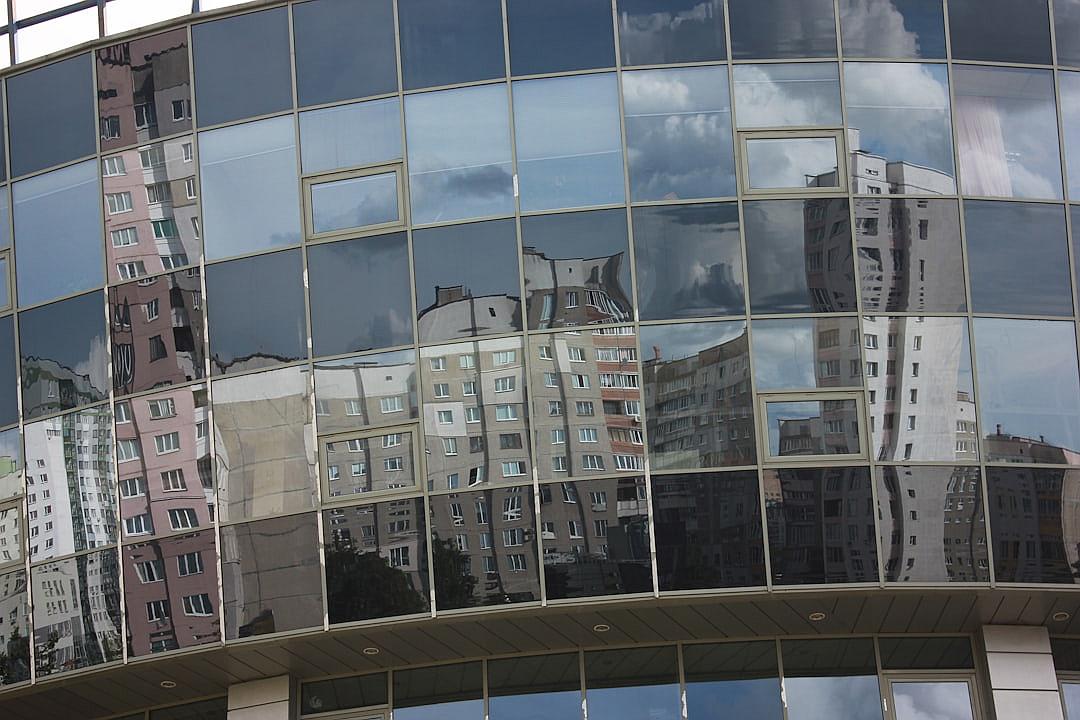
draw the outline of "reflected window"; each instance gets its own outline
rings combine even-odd
[[[384,705],[388,703],[388,682],[387,673],[374,674],[332,679],[301,684],[300,693],[300,705],[302,713],[316,713],[377,705]]]
[[[322,496],[326,503],[349,499],[353,496],[389,490],[411,489],[418,487],[417,438],[414,425],[387,428],[374,432],[342,434],[320,439],[320,465],[323,473]]]
[[[845,178],[838,173],[840,144],[837,136],[820,137],[809,135],[802,136],[794,135],[782,137],[752,136],[744,138],[746,176],[744,181],[748,192],[776,190],[843,189]]]
[[[1051,64],[1050,23],[1047,0],[1030,0],[1024,3],[1013,0],[949,0],[948,7],[952,58],[958,59],[1013,63]]]
[[[6,662],[0,666],[0,686],[30,681],[30,643],[31,633],[28,614],[23,612],[16,612],[11,619],[10,630],[11,634],[6,645]],[[0,574],[0,602],[6,607],[29,608],[29,596],[26,570],[20,568],[10,568],[8,573]]]
[[[620,0],[617,15],[621,57],[623,66],[684,63],[727,59],[722,0]]]
[[[479,662],[472,662],[396,671],[393,674],[393,687],[394,715],[397,720],[482,720],[484,713],[483,688],[483,665]]]
[[[12,176],[19,176],[95,153],[95,111],[91,56],[84,54],[10,77],[6,81],[9,108],[8,123]]]
[[[581,712],[581,683],[578,653],[512,658],[489,661],[487,665],[489,716],[492,720],[519,720],[524,717],[569,718],[579,717]]]
[[[299,114],[302,170],[306,174],[388,163],[402,158],[400,101],[397,97],[307,111]]]
[[[403,220],[400,210],[400,182],[398,170],[382,168],[376,171],[333,177],[338,179],[320,179],[308,183],[310,216],[309,220],[311,237],[339,234],[343,231],[377,229],[401,224]]]
[[[14,427],[0,432],[0,500],[24,494],[22,452],[22,442],[18,428]]]
[[[513,83],[514,117],[521,211],[532,211],[620,203],[625,199],[617,80],[613,73],[519,81]]]
[[[401,0],[398,4],[402,71],[405,90],[486,80],[505,76],[502,11],[499,0]]]
[[[24,519],[20,500],[16,499],[12,502],[0,503],[0,567],[15,563],[21,563],[24,557],[23,542],[26,524]],[[0,587],[0,598],[4,593]],[[40,534],[40,526],[36,527]]]
[[[734,147],[731,132],[731,112],[726,71],[721,66],[660,70],[644,70],[623,73],[623,91],[632,201],[722,197],[735,195]]]
[[[837,126],[842,124],[840,94],[839,71],[837,63],[800,63],[788,64],[735,65],[734,70],[734,95],[739,128],[751,128],[810,126]]]
[[[862,387],[862,370],[855,361],[861,359],[857,318],[838,317],[836,318],[757,320],[753,322],[752,352],[754,356],[755,382],[759,390],[791,390],[815,388]]]
[[[415,352],[412,349],[315,363],[316,418],[320,434],[330,434],[348,431],[370,426],[393,425],[417,417]]]
[[[942,0],[886,0],[882,2],[868,2],[864,0],[840,0],[840,20],[844,57],[945,59],[946,53]]]
[[[815,399],[763,400],[769,445],[767,455],[768,459],[801,459],[806,456],[845,455],[861,455],[860,422],[857,399],[844,397],[834,397],[829,399]]]
[[[615,65],[611,4],[608,0],[548,0],[540,4],[529,0],[508,0],[507,11],[511,74],[515,76],[542,74],[611,67]]]
[[[735,642],[714,644],[693,644],[682,647],[686,686],[685,697],[688,717],[701,718],[713,716],[719,707],[733,716],[777,720],[783,716],[776,646],[774,642]]]
[[[835,56],[837,51],[833,5],[830,0],[729,0],[728,7],[731,30],[733,59],[809,58]]]
[[[787,713],[789,720],[809,720],[822,717],[839,716],[857,720],[879,720],[883,717],[873,640],[869,639],[838,639],[834,640],[794,640],[781,642],[781,653],[784,671],[784,685]]]
[[[1055,37],[1057,48],[1057,61],[1059,65],[1080,66],[1080,0],[1054,0],[1054,11]]]
[[[677,649],[674,646],[585,652],[586,701],[590,718],[624,718],[628,720],[677,720],[681,715],[681,709],[677,662]]]

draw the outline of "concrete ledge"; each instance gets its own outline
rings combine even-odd
[[[1042,690],[1057,691],[1057,681],[1052,656],[1032,653],[989,652],[986,656],[990,675],[991,687],[1004,690]]]
[[[1041,626],[999,625],[983,626],[982,632],[985,648],[988,653],[995,652],[1022,653],[1043,653],[1047,654],[1051,653],[1047,628]]]

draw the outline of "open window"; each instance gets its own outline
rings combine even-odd
[[[417,436],[417,427],[413,424],[360,432],[349,432],[320,438],[319,448],[323,498],[327,502],[356,500],[358,495],[381,494],[390,492],[416,490],[419,464]]]
[[[847,183],[845,155],[842,130],[810,130],[806,131],[766,131],[740,133],[740,142],[744,189],[747,194],[845,192]]]
[[[818,393],[760,394],[761,416],[764,420],[761,439],[767,462],[793,462],[862,459],[866,456],[866,445],[863,439],[864,415],[860,392],[816,392]]]
[[[405,218],[402,165],[398,163],[308,177],[304,178],[307,238],[320,239],[368,233],[403,227]]]

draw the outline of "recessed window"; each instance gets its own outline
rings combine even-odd
[[[839,134],[794,133],[770,135],[764,133],[743,136],[746,192],[762,192],[786,190],[839,190],[845,187],[845,174],[837,171],[842,166]]]
[[[336,179],[306,181],[310,206],[309,231],[312,237],[326,236],[349,230],[383,228],[400,224],[402,220],[400,209],[401,184],[399,172],[395,169],[388,172],[373,172],[348,176],[331,176]]]

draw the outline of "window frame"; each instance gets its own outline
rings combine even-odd
[[[423,439],[419,421],[408,423],[318,436],[319,490],[323,506],[367,504],[376,501],[368,498],[382,499],[388,496],[412,496],[420,493],[426,476],[421,471],[421,443]],[[352,441],[367,441],[369,453],[361,460],[353,458],[339,464],[341,474],[336,480],[348,478],[365,477],[369,483],[375,472],[385,472],[381,463],[373,462],[375,453],[382,454],[384,450],[391,450],[395,456],[406,456],[404,441],[385,449],[380,438],[392,435],[409,435],[411,444],[407,453],[411,464],[413,484],[401,487],[378,489],[357,493],[331,495],[329,471],[330,463],[327,447],[332,444],[348,445]],[[366,470],[364,476],[351,475],[351,466],[357,462],[363,462]]]
[[[819,129],[775,130],[750,130],[737,132],[736,145],[736,160],[740,177],[740,191],[747,196],[760,197],[781,196],[779,197],[802,196],[842,195],[848,192],[849,161],[844,136],[844,129],[835,127],[823,127]],[[796,140],[799,139],[831,139],[835,141],[837,185],[826,187],[784,187],[752,188],[749,161],[748,142],[755,140]]]
[[[301,175],[304,231],[307,240],[316,241],[363,237],[384,233],[395,230],[404,230],[410,213],[407,195],[405,191],[404,162],[400,160],[395,162],[368,165],[342,170]],[[346,180],[384,175],[392,172],[395,176],[397,194],[398,220],[381,223],[338,229],[317,233],[314,228],[314,204],[312,198],[312,190],[314,186]]]
[[[756,423],[757,441],[762,449],[762,462],[763,466],[798,467],[814,467],[844,465],[854,462],[869,462],[870,454],[870,446],[867,433],[866,401],[862,390],[836,391],[827,389],[820,391],[792,392],[771,392],[757,393],[757,409],[760,422]],[[855,404],[858,431],[859,451],[855,453],[835,454],[813,454],[786,456],[772,455],[769,441],[769,428],[767,406],[771,403],[775,404],[793,402],[824,402],[827,401],[849,401]]]

